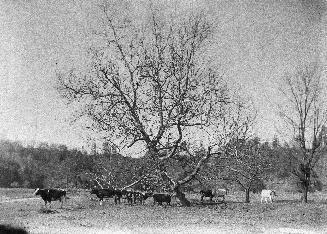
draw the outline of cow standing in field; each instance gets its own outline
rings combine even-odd
[[[145,192],[137,192],[136,195],[137,200],[141,203],[139,204],[144,204],[144,201],[148,199],[147,198],[151,197],[152,195],[153,197],[153,193]]]
[[[227,195],[228,191],[227,189],[217,189],[215,195],[216,196],[219,198],[220,197],[221,197],[223,202],[225,201],[225,196]]]
[[[203,198],[205,197],[209,197],[211,202],[212,202],[213,197],[222,198],[223,203],[225,200],[225,196],[226,196],[228,191],[226,190],[228,189],[219,189],[212,191],[214,190],[209,189],[207,190],[201,190],[200,192],[201,198],[201,202],[203,202]]]
[[[208,189],[209,190],[201,190],[200,192],[201,198],[201,202],[202,202],[204,197],[209,197],[211,202],[212,200],[212,199],[214,196],[214,194],[212,190]]]
[[[152,195],[154,203],[153,201],[153,204],[158,203],[160,205],[162,205],[163,202],[165,202],[169,205],[170,205],[171,199],[171,195],[169,194],[159,193],[154,194]]]
[[[47,203],[49,203],[51,209],[51,201],[57,201],[57,200],[61,202],[61,208],[62,208],[64,200],[66,199],[66,191],[62,189],[42,189],[36,188],[38,189],[35,189],[34,195],[40,195],[43,200],[44,200],[46,207]]]
[[[114,197],[115,204],[117,204],[117,200],[120,204],[120,200],[123,194],[121,190],[117,190],[109,188],[104,189],[100,188],[102,189],[92,189],[90,193],[93,194],[94,194],[99,198],[100,204],[101,206],[103,203],[103,199],[105,198],[109,198]]]
[[[266,202],[267,203],[269,203],[269,200],[272,204],[273,200],[273,196],[277,196],[275,191],[273,190],[262,190],[261,195],[261,203],[262,203],[264,199]]]
[[[120,191],[122,191],[122,198],[127,200],[127,203],[132,204],[133,204],[134,199],[135,201],[134,196],[134,191],[130,190],[124,190],[126,189]]]

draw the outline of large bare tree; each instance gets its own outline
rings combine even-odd
[[[292,164],[292,172],[298,180],[298,185],[303,192],[302,201],[306,203],[308,198],[308,192],[312,182],[313,175],[315,175],[314,169],[322,156],[325,146],[322,142],[323,132],[323,128],[326,123],[327,117],[327,111],[325,103],[323,99],[324,95],[323,86],[321,82],[321,69],[318,63],[314,63],[301,68],[298,68],[293,75],[284,75],[284,82],[281,86],[280,89],[287,103],[279,107],[281,117],[287,124],[295,140],[296,144],[297,150],[290,154],[290,161]]]
[[[118,139],[129,147],[142,143],[151,159],[149,163],[149,171],[159,170],[172,181],[173,188],[182,204],[187,206],[191,204],[185,197],[181,190],[181,186],[191,181],[201,168],[204,163],[213,155],[217,154],[217,150],[208,147],[206,154],[201,158],[191,172],[181,180],[177,180],[169,176],[164,166],[164,161],[178,157],[180,151],[185,151],[185,134],[191,135],[196,133],[196,128],[208,127],[212,123],[218,124],[221,117],[219,110],[230,102],[227,88],[216,68],[211,66],[206,54],[213,30],[212,26],[203,13],[191,13],[187,15],[172,17],[166,17],[152,5],[148,6],[145,18],[132,19],[128,14],[116,14],[114,5],[105,4],[101,6],[103,24],[101,30],[95,33],[104,44],[90,49],[91,61],[89,67],[81,73],[75,69],[58,74],[59,90],[64,97],[73,102],[77,102],[83,105],[83,114],[91,118],[94,129],[104,132],[112,139]],[[125,12],[133,11],[127,7]]]

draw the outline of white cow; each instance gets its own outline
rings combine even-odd
[[[215,196],[219,198],[220,196],[223,200],[224,202],[225,200],[225,195],[227,195],[228,191],[227,189],[217,189],[215,192]]]
[[[273,199],[272,201],[272,198],[273,196],[277,196],[275,191],[273,190],[262,190],[261,195],[261,203],[262,203],[264,199],[266,202],[267,203],[269,203],[269,199],[272,204]]]

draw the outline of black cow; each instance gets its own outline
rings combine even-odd
[[[101,206],[104,198],[109,198],[114,197],[115,204],[117,204],[117,200],[120,204],[120,200],[122,196],[122,192],[121,190],[117,190],[110,188],[104,188],[98,189],[94,188],[96,189],[92,189],[90,193],[93,194],[94,194],[99,198],[100,204]]]
[[[171,199],[171,195],[167,194],[160,193],[156,193],[152,195],[154,203],[152,204],[159,203],[157,204],[162,205],[163,202],[165,202],[169,205],[170,205]]]
[[[141,203],[139,204],[144,204],[144,201],[148,199],[147,198],[151,197],[152,195],[153,197],[153,193],[147,192],[137,192],[135,193],[136,197],[136,201],[137,200]]]
[[[136,197],[134,191],[127,191],[127,195],[126,196],[128,203],[132,204],[135,203],[136,203]]]
[[[211,199],[215,196],[213,192],[211,192],[213,191],[209,189],[207,190],[201,190],[200,192],[201,196],[201,200],[202,202],[204,197],[209,197],[211,202],[213,200]]]
[[[36,188],[38,189],[35,189],[34,195],[40,195],[43,200],[44,200],[46,207],[47,203],[49,203],[51,209],[51,201],[57,201],[57,200],[61,202],[61,208],[62,208],[64,200],[66,199],[66,191],[62,189],[42,189]]]
[[[114,192],[115,194],[114,195],[115,203],[116,205],[118,200],[119,204],[121,203],[121,199],[123,195],[123,194],[122,190],[116,189],[114,189]]]
[[[137,192],[136,192],[132,190],[128,190],[124,189],[125,190],[121,190],[122,194],[122,197],[127,200],[128,203],[131,204],[136,203],[137,196]]]

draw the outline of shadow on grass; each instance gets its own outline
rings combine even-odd
[[[281,203],[293,204],[302,203],[298,200],[292,200],[286,199],[282,199],[280,200],[276,200],[273,202],[278,204]]]
[[[39,213],[50,214],[58,213],[60,212],[54,209],[46,208],[41,208],[39,211]]]
[[[191,200],[192,206],[203,206],[201,207],[210,206],[223,205],[227,205],[228,202],[222,201],[203,201],[203,202],[196,200],[197,201],[192,200],[192,202]]]
[[[281,204],[281,203],[288,204],[321,204],[325,205],[327,204],[327,200],[308,200],[308,202],[307,203],[303,203],[301,200],[295,199],[292,200],[288,199],[283,199],[279,200],[275,200],[274,203]]]
[[[16,227],[9,225],[4,224],[0,224],[0,233],[5,234],[28,234],[28,233],[24,228],[20,227]]]

